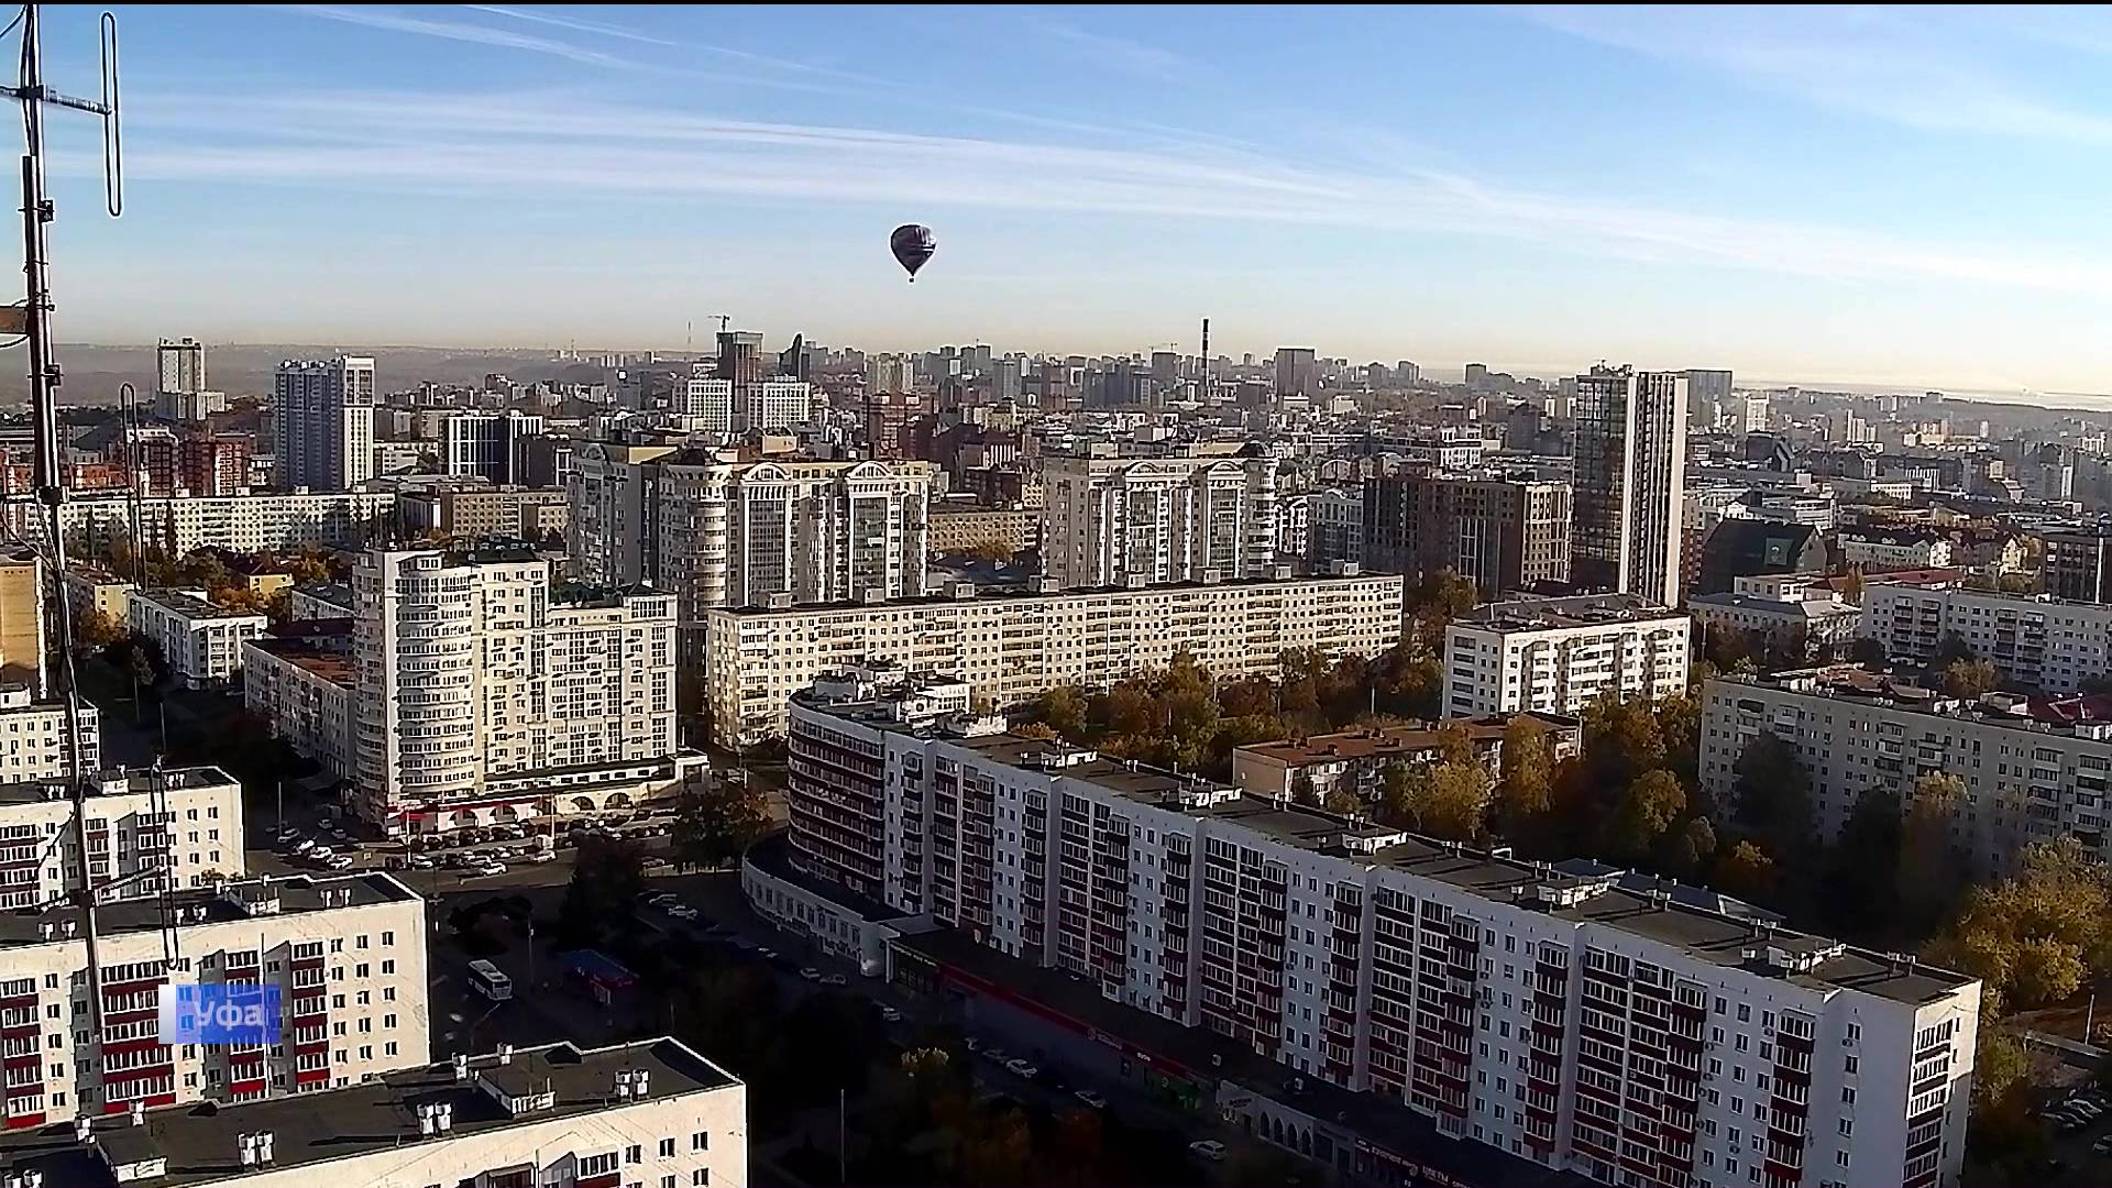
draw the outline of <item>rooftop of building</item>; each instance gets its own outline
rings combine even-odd
[[[743,860],[769,875],[829,902],[853,911],[865,922],[884,922],[902,919],[909,914],[867,897],[839,884],[822,880],[799,869],[791,861],[789,833],[781,830],[768,835],[745,851]]]
[[[1292,575],[1287,572],[1281,577],[1228,579],[1217,581],[1182,581],[1130,587],[1117,585],[1049,590],[1008,588],[991,590],[976,586],[968,595],[944,593],[869,602],[847,601],[796,604],[788,607],[751,606],[710,608],[707,614],[749,617],[876,609],[909,609],[972,602],[990,603],[1067,597],[1150,596],[1215,589],[1258,589],[1362,583],[1392,583],[1398,588],[1403,579],[1400,574],[1340,574]]]
[[[295,587],[295,593],[350,610],[354,605],[354,596],[352,588],[347,583],[324,582],[322,583],[303,583]]]
[[[334,684],[350,688],[357,678],[357,665],[351,656],[341,648],[335,648],[312,636],[294,636],[271,635],[246,641],[245,647],[254,648]],[[351,622],[346,619],[317,622]]]
[[[1514,599],[1481,605],[1454,620],[1455,625],[1508,632],[1591,627],[1613,624],[1686,618],[1685,613],[1656,604],[1635,594],[1594,594],[1563,597]]]
[[[2044,525],[2035,530],[2035,534],[2050,540],[2067,540],[2097,542],[2112,536],[2112,520],[2101,520],[2090,522],[2078,522]]]
[[[232,776],[216,766],[151,769],[114,768],[100,773],[89,785],[91,796],[143,794],[155,791],[182,792],[211,787],[225,787],[237,784]],[[71,784],[63,780],[34,780],[0,783],[0,806],[61,800],[69,797]]]
[[[1711,679],[1715,682],[1846,700],[1945,718],[1972,720],[1986,725],[2112,741],[2112,694],[2080,694],[2056,697],[2008,692],[1992,692],[1971,700],[1950,696],[1879,671],[1852,664],[1836,664],[1769,674],[1723,674]]]
[[[1733,592],[1720,592],[1709,594],[1690,594],[1687,598],[1688,607],[1707,607],[1764,612],[1787,617],[1800,617],[1807,620],[1836,617],[1860,617],[1860,607],[1840,600],[1837,596],[1795,599],[1779,599],[1756,594]]]
[[[192,620],[249,619],[263,620],[267,617],[261,612],[224,607],[212,602],[202,590],[167,587],[150,587],[138,590],[131,596],[136,603],[142,601],[158,605],[172,613]]]
[[[649,1073],[647,1103],[733,1087],[740,1081],[678,1041],[662,1037],[583,1051],[567,1042],[471,1058],[465,1076],[444,1062],[341,1088],[234,1105],[175,1107],[148,1112],[139,1127],[120,1117],[96,1124],[92,1137],[100,1152],[78,1141],[71,1123],[9,1133],[0,1140],[0,1164],[9,1173],[42,1170],[47,1188],[115,1188],[120,1183],[112,1166],[166,1160],[163,1175],[128,1181],[149,1186],[206,1185],[241,1181],[252,1170],[242,1166],[237,1135],[268,1132],[273,1136],[273,1170],[313,1167],[314,1182],[327,1182],[333,1162],[444,1140],[421,1136],[420,1107],[447,1105],[452,1113],[449,1137],[457,1139],[623,1108],[615,1092],[618,1073]],[[550,1093],[553,1104],[514,1115],[484,1084],[510,1096]]]
[[[373,871],[341,876],[321,877],[303,875],[286,878],[257,877],[230,881],[215,888],[188,888],[160,898],[127,900],[100,905],[97,910],[98,935],[161,931],[167,909],[184,927],[420,899],[409,888],[387,873]],[[68,942],[79,912],[68,903],[0,913],[0,943],[15,945]],[[245,903],[276,903],[275,907],[252,911]]]
[[[1432,879],[1496,903],[1538,907],[1557,917],[1613,927],[1680,948],[1697,959],[1784,976],[1811,987],[1852,989],[1906,1002],[1930,1001],[1972,982],[1969,978],[1850,948],[1830,939],[1757,925],[1751,919],[1697,906],[1681,898],[1626,890],[1616,876],[1573,874],[1558,866],[1515,859],[1508,847],[1477,848],[1273,798],[1252,796],[1191,774],[1164,771],[1130,761],[1110,759],[1062,742],[995,734],[949,741],[998,762],[1091,783],[1144,805],[1243,828],[1271,841],[1365,865],[1377,865]]]
[[[1433,750],[1445,740],[1447,727],[1463,730],[1470,743],[1478,745],[1500,742],[1513,716],[1491,715],[1483,717],[1453,719],[1443,723],[1410,722],[1238,746],[1237,751],[1297,767],[1309,764],[1421,754]],[[1517,716],[1532,719],[1559,733],[1574,733],[1582,728],[1577,718],[1530,711]]]
[[[67,567],[66,574],[69,579],[81,581],[95,585],[119,585],[128,586],[132,584],[129,579],[122,577],[102,565],[88,562],[71,562]]]
[[[1854,525],[1840,527],[1838,534],[1843,540],[1854,540],[1901,546],[1910,546],[1943,542],[1949,539],[1945,532],[1933,528]]]

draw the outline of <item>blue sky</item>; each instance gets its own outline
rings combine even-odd
[[[122,10],[129,204],[120,222],[100,216],[92,120],[56,116],[61,215],[55,239],[61,338],[119,342],[187,332],[210,340],[674,347],[723,312],[750,329],[881,349],[978,340],[1017,349],[1102,352],[1194,343],[1200,316],[1213,318],[1213,345],[1234,354],[1296,343],[1360,360],[1414,358],[1439,371],[1470,359],[1547,374],[1611,357],[1659,367],[1729,366],[1756,378],[2112,392],[2112,14],[2048,9],[906,9],[387,6]],[[86,10],[50,9],[44,34],[54,83],[92,92],[94,27]],[[884,249],[889,229],[911,219],[934,227],[940,252],[911,288]]]

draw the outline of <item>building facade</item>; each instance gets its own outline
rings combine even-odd
[[[1861,635],[1881,642],[1893,664],[1933,664],[1949,637],[1956,636],[1977,658],[1993,661],[2005,684],[2058,694],[2075,693],[2086,682],[2112,673],[2112,605],[2058,601],[2044,596],[2014,595],[1968,588],[1956,582],[1939,585],[1873,582],[1865,587],[1861,616]]]
[[[510,409],[502,412],[463,411],[450,414],[441,421],[440,455],[445,474],[459,476],[477,476],[497,485],[521,482],[518,476],[521,442],[543,432],[543,417]]]
[[[96,549],[115,539],[145,543],[175,557],[209,546],[239,553],[297,549],[305,545],[355,549],[396,532],[396,495],[388,492],[349,492],[341,493],[271,493],[210,498],[200,497],[142,500],[142,530],[135,532],[129,501],[118,495],[72,499],[61,508],[61,521],[67,529]],[[18,533],[43,532],[32,524],[31,503],[6,504],[7,523]]]
[[[298,753],[316,761],[326,773],[340,780],[350,780],[356,773],[351,710],[358,670],[348,652],[318,644],[314,639],[267,636],[244,644],[243,687],[245,706],[252,716],[271,723],[274,736],[282,739]]]
[[[150,587],[133,592],[127,602],[130,631],[135,637],[153,642],[159,647],[168,672],[190,689],[226,684],[241,671],[243,644],[260,636],[270,627],[266,615],[218,606],[209,600],[205,591]]]
[[[8,1021],[9,1037],[43,1056],[7,1082],[6,1128],[21,1129],[76,1115],[125,1114],[135,1103],[149,1110],[204,1101],[247,1102],[352,1085],[366,1077],[424,1065],[429,1058],[424,901],[388,875],[372,873],[325,879],[303,877],[226,883],[150,900],[105,905],[100,911],[97,949],[103,998],[100,1036],[90,1030],[86,946],[70,904],[0,917],[0,1011]],[[172,982],[278,984],[284,1041],[275,1045],[168,1045],[157,1042],[159,988]]]
[[[1446,637],[1444,711],[1446,717],[1535,712],[1574,716],[1601,694],[1656,700],[1685,690],[1689,676],[1691,619],[1633,596],[1603,595],[1496,603],[1479,607],[1449,625]]]
[[[1863,796],[1875,789],[1905,798],[1922,775],[1947,772],[1965,782],[1965,801],[1952,816],[1951,841],[1979,879],[2008,874],[2024,846],[2073,836],[2094,854],[2112,858],[2106,797],[2112,778],[2112,724],[2002,694],[1971,702],[1906,687],[1853,667],[1837,666],[1761,676],[1716,678],[1705,684],[1699,770],[1702,787],[1727,809],[1737,799],[1738,762],[1748,744],[1764,731],[1791,745],[1808,779],[1817,831],[1828,842],[1839,836]]]
[[[21,683],[0,683],[0,738],[6,739],[0,750],[0,785],[67,780],[71,776],[73,759],[67,731],[67,715],[63,702],[39,700],[32,686]],[[80,772],[91,774],[100,771],[100,724],[98,708],[84,698],[80,707]]]
[[[1392,766],[1438,762],[1443,758],[1448,726],[1457,730],[1492,776],[1499,774],[1504,736],[1514,718],[1494,715],[1476,719],[1457,719],[1449,723],[1411,723],[1374,727],[1240,746],[1233,748],[1231,783],[1242,792],[1261,797],[1297,797],[1306,790],[1318,805],[1339,789],[1350,793],[1361,802],[1376,802],[1385,771]],[[1576,752],[1582,736],[1578,719],[1545,714],[1527,714],[1548,736],[1551,756],[1559,758]]]
[[[1305,558],[1315,569],[1323,569],[1335,562],[1362,564],[1364,556],[1365,534],[1363,519],[1363,499],[1359,493],[1330,487],[1312,495],[1308,502],[1308,551]]]
[[[2042,545],[2042,591],[2056,598],[2070,601],[2100,603],[2112,602],[2112,524],[2076,524],[2042,530],[2036,534]]]
[[[105,901],[139,899],[245,874],[242,790],[238,782],[216,767],[107,772],[91,778],[90,794],[85,799],[89,848],[88,877]],[[55,904],[84,886],[81,854],[71,829],[71,788],[60,764],[57,774],[24,780],[9,769],[0,785],[0,910],[30,909]]]
[[[373,411],[376,401],[374,359],[341,356],[330,360],[282,361],[275,376],[273,415],[277,484],[286,489],[308,488],[320,493],[352,490],[373,475]]]
[[[1571,580],[1581,585],[1638,595],[1665,607],[1679,604],[1687,421],[1686,377],[1680,374],[1598,366],[1574,379],[1574,528],[1572,534]]]
[[[31,550],[24,549],[12,555],[0,555],[0,680],[21,681],[38,690],[45,689],[46,656],[43,600],[46,574],[40,558]]]
[[[698,1188],[748,1185],[745,1086],[674,1039],[660,1038],[584,1050],[567,1043],[519,1049],[503,1044],[494,1053],[400,1071],[307,1094],[295,1109],[271,1102],[231,1104],[209,1116],[174,1110],[153,1114],[151,1127],[116,1118],[53,1142],[29,1136],[0,1140],[0,1161],[12,1177],[39,1174],[50,1188],[116,1188],[130,1184],[180,1183],[187,1188],[305,1188],[322,1182],[366,1188],[422,1188],[430,1184],[500,1188],[527,1186]]]
[[[1482,598],[1491,599],[1544,582],[1567,582],[1570,570],[1572,501],[1569,483],[1432,474],[1395,474],[1368,479],[1364,489],[1364,564],[1371,569],[1406,573],[1414,580],[1447,568],[1474,582]]]
[[[1533,863],[1269,799],[1061,744],[908,717],[862,688],[837,699],[804,696],[794,704],[789,773],[792,861],[812,877],[931,919],[970,943],[1082,980],[1103,998],[1214,1036],[1292,1073],[1392,1104],[1435,1125],[1435,1138],[1478,1142],[1609,1185],[1947,1186],[1959,1183],[1978,1023],[1979,982],[1727,912],[1716,900],[1625,883],[1621,871]]]
[[[751,744],[783,733],[787,699],[826,671],[872,662],[953,674],[996,705],[1016,705],[1060,684],[1100,687],[1132,675],[1164,668],[1182,652],[1219,679],[1279,673],[1282,654],[1295,648],[1373,657],[1398,643],[1403,628],[1402,581],[1398,576],[1353,576],[1094,591],[979,595],[958,587],[953,596],[828,608],[726,608],[707,612],[704,695],[721,745]]]
[[[1952,564],[1952,546],[1950,540],[1936,533],[1886,529],[1860,528],[1838,532],[1837,541],[1843,563],[1851,567],[1872,570],[1914,570],[1946,567]]]
[[[1705,640],[1714,632],[1737,633],[1768,655],[1801,663],[1830,658],[1845,649],[1860,632],[1862,609],[1825,590],[1819,597],[1807,597],[1813,591],[1796,591],[1792,597],[1771,596],[1742,588],[1746,582],[1770,583],[1767,577],[1755,579],[1741,579],[1741,590],[1727,593],[1689,595],[1687,606]]]
[[[548,564],[529,553],[375,549],[364,555],[355,573],[354,805],[362,815],[392,833],[429,831],[550,813],[553,799],[594,811],[671,793],[681,777],[703,761],[676,744],[674,673],[674,595],[554,587]]]
[[[1050,456],[1043,459],[1044,502],[1041,533],[1044,574],[1067,588],[1097,588],[1138,580],[1150,583],[1198,581],[1211,572],[1228,581],[1262,576],[1275,564],[1277,460],[1264,457],[1093,458]]]

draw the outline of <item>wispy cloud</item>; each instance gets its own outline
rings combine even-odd
[[[127,168],[141,178],[437,193],[549,192],[691,199],[704,196],[897,205],[942,212],[959,207],[1069,211],[1348,227],[1371,232],[1491,236],[1615,258],[1711,264],[1808,277],[1899,282],[1942,280],[2101,296],[2112,295],[2112,262],[2087,260],[2057,246],[1937,243],[1813,224],[1702,215],[1602,198],[1511,189],[1460,172],[1311,169],[1202,150],[1102,148],[727,119],[551,94],[474,95],[364,92],[251,97],[159,96],[134,104],[142,131]],[[174,128],[185,133],[151,142],[151,131]]]
[[[679,46],[679,42],[646,34],[620,26],[563,16],[536,9],[526,9],[495,5],[463,5],[469,10],[519,21],[639,43],[667,47]]]
[[[1191,60],[1176,52],[1126,38],[1090,31],[1068,21],[1045,15],[1027,17],[1028,28],[1034,33],[1069,45],[1105,64],[1128,72],[1161,78],[1190,69],[1193,65]]]
[[[379,8],[354,8],[320,5],[280,6],[283,10],[364,27],[461,42],[521,50],[595,66],[633,68],[636,64],[610,54],[568,42],[475,24],[431,19]]]
[[[1832,110],[1841,110],[1923,130],[2112,143],[2112,115],[2070,106],[2035,93],[2029,80],[2003,71],[1996,48],[2021,49],[2027,41],[2059,44],[2071,50],[2107,52],[2112,36],[2072,19],[2026,8],[1958,11],[1852,7],[1848,8],[1534,7],[1519,11],[1545,27],[1615,48],[1721,73],[1732,79]]]

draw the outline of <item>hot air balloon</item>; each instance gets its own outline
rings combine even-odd
[[[896,228],[892,233],[889,241],[892,254],[909,274],[909,280],[913,283],[917,272],[935,253],[935,240],[929,228],[919,224],[906,224]]]

